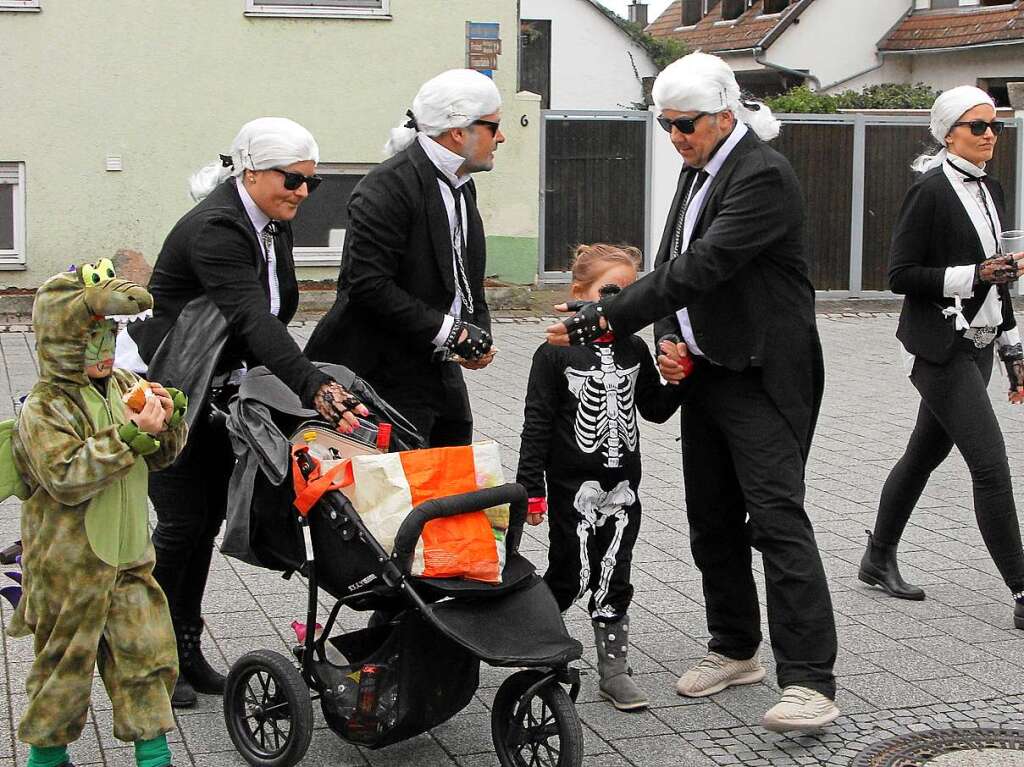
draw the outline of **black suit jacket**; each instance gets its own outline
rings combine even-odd
[[[148,363],[186,304],[203,295],[209,297],[227,321],[229,338],[216,370],[227,371],[244,362],[250,366],[265,365],[309,406],[318,388],[330,378],[307,361],[286,327],[298,306],[298,290],[292,255],[293,236],[288,222],[279,222],[281,230],[274,239],[281,304],[277,318],[270,313],[266,262],[250,220],[236,188],[233,177],[223,183],[177,222],[163,243],[148,286],[154,298],[154,317],[128,327],[143,359]],[[202,334],[205,330],[198,326],[193,332]]]
[[[686,306],[698,345],[708,358],[736,372],[753,366],[762,368],[764,387],[791,426],[806,453],[809,449],[824,386],[823,359],[814,317],[814,295],[803,250],[803,204],[798,181],[787,159],[764,143],[751,131],[739,141],[712,180],[686,253],[671,259],[671,241],[688,174],[684,169],[656,259],[656,269],[606,302],[606,313],[616,333],[631,333],[657,320],[656,335],[680,332],[674,312]]]
[[[319,322],[306,347],[306,355],[315,360],[343,364],[386,392],[381,381],[406,379],[410,388],[439,380],[438,366],[430,363],[434,340],[454,298],[456,290],[450,229],[434,166],[417,142],[370,171],[354,190],[349,203],[349,218],[336,301],[326,316]],[[477,209],[474,182],[463,185],[468,216],[468,239],[464,260],[474,302],[474,312],[470,315],[463,306],[463,319],[490,331],[491,322],[483,287],[486,253],[483,225]]]
[[[891,291],[905,295],[897,335],[907,351],[940,365],[952,357],[958,336],[953,319],[942,316],[942,308],[953,305],[953,299],[942,297],[946,267],[978,263],[994,255],[983,251],[981,241],[967,212],[940,166],[922,175],[906,193],[894,230],[890,257],[889,280]],[[1000,332],[1016,327],[1009,288],[1004,284],[998,288],[1002,301],[1002,322]],[[987,175],[982,181],[992,196],[1001,222],[1006,222],[1003,192],[997,181]],[[972,297],[963,301],[965,315],[970,319],[980,306],[990,286],[984,284],[977,287]]]

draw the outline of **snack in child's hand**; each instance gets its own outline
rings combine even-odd
[[[142,411],[148,399],[155,396],[151,390],[148,382],[140,378],[136,383],[127,393],[123,395],[123,401],[130,410],[137,413]]]

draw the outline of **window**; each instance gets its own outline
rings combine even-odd
[[[700,21],[707,11],[707,0],[682,0],[682,15],[681,26],[692,26],[696,24]]]
[[[721,16],[723,21],[731,21],[740,17],[746,9],[747,5],[747,0],[722,0]]]
[[[297,266],[335,266],[340,264],[348,218],[348,203],[353,190],[358,183],[373,166],[350,164],[319,164],[317,172],[324,179],[317,191],[303,202],[293,223],[294,245],[293,256]]]
[[[5,11],[29,11],[36,12],[41,10],[40,5],[40,0],[0,0],[0,12]]]
[[[0,163],[0,269],[9,268],[19,268],[25,265],[25,229],[24,206],[25,168],[23,163]]]
[[[764,4],[762,13],[766,15],[783,12],[789,4],[789,0],[764,0]]]
[[[390,0],[246,0],[246,15],[259,16],[322,17],[333,18],[390,18]]]

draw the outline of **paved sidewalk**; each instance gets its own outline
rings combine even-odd
[[[839,629],[839,704],[845,716],[818,736],[784,737],[762,731],[757,722],[778,695],[771,672],[765,682],[700,700],[686,700],[674,694],[675,678],[702,654],[707,639],[699,578],[689,555],[676,437],[679,423],[644,427],[644,521],[634,555],[633,666],[654,704],[648,712],[622,715],[597,698],[594,674],[586,676],[578,707],[585,726],[586,766],[846,765],[868,744],[909,731],[972,726],[1024,729],[1024,632],[1012,628],[1010,600],[985,552],[973,516],[970,481],[963,461],[955,454],[935,474],[909,526],[900,556],[905,576],[928,591],[925,602],[896,601],[858,583],[856,570],[883,480],[904,447],[919,401],[898,365],[894,315],[819,315],[829,382],[808,471],[807,503],[829,576]],[[303,585],[216,555],[206,604],[209,654],[225,666],[248,650],[263,647],[286,651],[291,635],[290,622],[304,614]],[[498,764],[490,743],[488,706],[505,672],[483,668],[480,692],[468,709],[430,734],[375,753],[345,745],[321,724],[304,765],[383,765],[490,767]],[[469,375],[479,437],[499,441],[510,478],[514,474],[528,365],[545,323],[526,320],[495,325],[499,356],[492,368]],[[204,697],[199,708],[180,715],[173,745],[178,766],[241,765],[224,730],[219,699]],[[24,753],[11,733],[25,702],[23,689],[32,643],[4,638],[0,698],[0,767],[24,766]],[[91,722],[71,753],[77,764],[131,765],[131,749],[111,739],[110,703],[97,685]],[[25,394],[35,377],[28,334],[0,333],[6,379],[0,377],[0,419],[12,415],[12,399]],[[1024,458],[1024,410],[1011,411],[1000,372],[990,386],[1013,468]],[[567,617],[571,632],[585,644],[585,666],[592,664],[593,640],[585,611],[577,607]],[[15,539],[18,529],[16,505],[0,505],[0,543]],[[534,528],[523,546],[542,564],[546,529]],[[342,617],[346,628],[358,627],[365,618],[349,612]],[[5,603],[0,612],[4,625],[11,615]],[[294,329],[304,339],[311,325]],[[1017,471],[1018,499],[1024,479]],[[770,652],[761,653],[772,672]]]

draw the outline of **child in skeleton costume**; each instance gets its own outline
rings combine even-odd
[[[639,531],[641,508],[638,496],[641,473],[637,411],[646,419],[664,423],[680,404],[680,386],[663,385],[646,344],[637,336],[615,339],[610,333],[591,345],[561,348],[544,343],[534,355],[528,384],[517,481],[527,489],[530,499],[528,522],[537,525],[550,507],[548,568],[544,577],[563,612],[589,590],[589,607],[597,642],[600,694],[621,710],[647,707],[648,699],[631,678],[627,662],[629,620],[627,615],[633,592],[630,577],[631,554]],[[579,246],[574,259],[572,293],[577,300],[590,301],[634,282],[642,259],[638,250],[599,244]]]
[[[12,462],[22,482],[23,593],[7,633],[13,636],[34,635],[35,657],[26,684],[29,702],[18,728],[18,739],[30,745],[29,767],[70,767],[67,745],[78,739],[86,720],[94,669],[97,665],[112,703],[114,737],[134,744],[139,767],[164,767],[172,762],[165,735],[175,727],[169,700],[177,674],[176,644],[165,596],[152,576],[154,553],[148,531],[147,472],[170,464],[185,443],[184,395],[153,383],[138,413],[124,403],[140,380],[133,373],[113,368],[116,315],[133,315],[152,307],[152,296],[141,286],[115,277],[112,262],[104,258],[96,266],[85,265],[49,279],[37,291],[33,312],[40,378],[26,399],[1,460]]]

